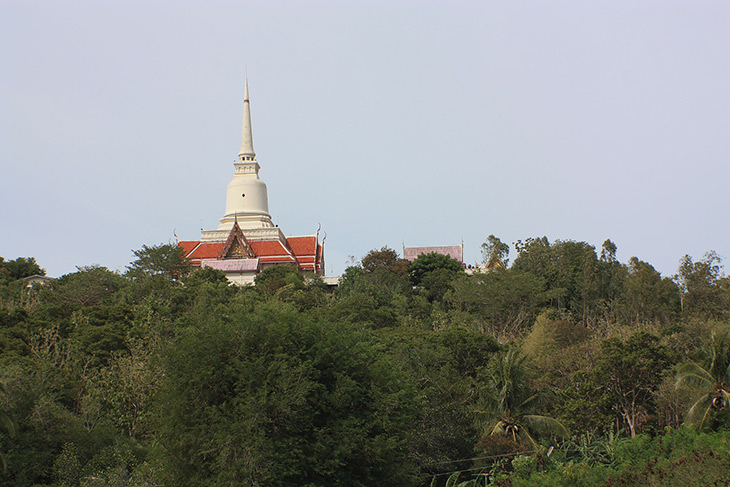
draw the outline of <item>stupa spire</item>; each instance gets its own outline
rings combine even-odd
[[[250,109],[248,80],[247,76],[245,80],[244,101],[241,146],[239,154],[239,157],[246,156],[255,157],[255,151],[254,153]]]

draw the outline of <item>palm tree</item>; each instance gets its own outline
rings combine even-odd
[[[546,435],[569,436],[566,428],[558,421],[549,417],[532,413],[540,398],[540,394],[534,394],[527,386],[524,363],[527,358],[516,349],[509,349],[487,368],[487,387],[482,391],[480,403],[484,406],[477,409],[478,415],[487,419],[483,429],[491,435],[502,434],[507,436],[517,443],[528,442],[534,446],[538,445],[533,437],[535,433]]]
[[[710,346],[706,353],[706,359],[703,365],[693,362],[685,363],[678,369],[675,384],[676,389],[687,385],[697,391],[698,397],[687,414],[686,423],[694,426],[699,430],[703,429],[714,411],[725,409],[730,403],[730,337],[726,332],[718,337],[713,333]]]

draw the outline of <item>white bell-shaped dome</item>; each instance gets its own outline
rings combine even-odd
[[[220,229],[230,229],[236,220],[242,229],[251,228],[264,228],[273,226],[269,212],[267,189],[266,185],[258,176],[258,164],[255,162],[243,164],[236,163],[236,173],[227,188],[226,209],[225,215],[221,220]]]

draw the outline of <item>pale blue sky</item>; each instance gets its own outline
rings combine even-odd
[[[225,191],[239,146],[244,76],[249,75],[255,148],[269,192],[270,212],[287,235],[313,234],[320,223],[326,235],[327,274],[341,274],[349,255],[360,258],[372,248],[464,243],[466,262],[479,260],[479,246],[490,233],[509,243],[532,236],[588,241],[599,249],[606,237],[616,242],[623,263],[633,255],[651,263],[665,275],[672,275],[684,253],[699,259],[710,248],[730,259],[730,2],[725,0],[529,1],[290,1],[129,1],[121,2],[0,0],[0,179],[0,257],[34,256],[54,277],[94,263],[121,270],[140,246],[171,241],[174,230],[183,239],[199,239],[200,227],[215,228],[224,211]]]

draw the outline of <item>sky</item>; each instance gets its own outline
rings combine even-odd
[[[401,252],[402,246],[463,245],[465,263],[481,261],[480,246],[491,233],[509,244],[530,237],[589,242],[598,249],[611,238],[623,263],[634,255],[671,277],[685,253],[697,260],[709,249],[730,260],[730,4],[727,0],[293,1],[57,1],[0,0],[0,256],[8,259],[33,256],[52,278],[75,271],[77,266],[100,265],[123,272],[141,246],[199,239],[201,228],[215,229],[225,210],[225,195],[239,147],[245,76],[249,78],[254,145],[268,191],[270,214],[287,235],[325,235],[326,275],[336,275],[371,250],[387,246]]]

